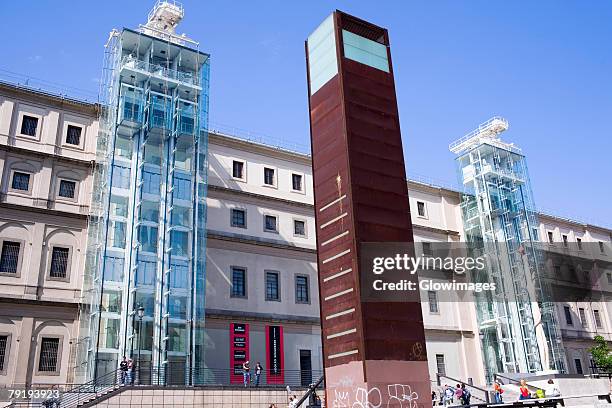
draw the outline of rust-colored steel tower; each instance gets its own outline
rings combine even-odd
[[[430,387],[421,308],[418,297],[399,302],[381,301],[368,302],[360,296],[360,264],[360,245],[364,242],[413,242],[413,236],[392,64],[387,30],[336,10],[307,38],[306,45],[314,185],[321,315],[327,407],[431,407]]]

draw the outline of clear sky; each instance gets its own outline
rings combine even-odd
[[[211,120],[308,146],[309,134],[304,49],[304,38],[335,8],[389,28],[408,176],[426,176],[442,182],[456,183],[455,164],[447,145],[495,114],[509,119],[510,127],[503,138],[522,147],[528,159],[537,207],[599,224],[612,224],[612,1],[494,1],[490,0],[450,1],[247,1],[185,0],[186,17],[177,31],[200,41],[200,49],[211,54]],[[0,1],[0,69],[75,87],[96,94],[103,56],[103,46],[111,28],[132,27],[144,22],[154,1],[69,1]],[[0,78],[8,74],[0,70]]]

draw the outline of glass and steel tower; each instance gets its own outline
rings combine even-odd
[[[525,158],[519,148],[500,139],[499,134],[508,128],[508,121],[499,117],[495,117],[480,125],[477,129],[450,145],[450,150],[457,155],[459,180],[464,189],[461,205],[466,241],[477,256],[487,255],[487,270],[473,277],[478,281],[496,283],[496,292],[482,292],[476,295],[477,314],[487,379],[491,382],[494,372],[529,373],[545,370],[564,371],[564,355],[561,342],[561,337],[549,290],[542,279],[543,255],[537,245],[538,237],[538,221]]]
[[[163,382],[171,366],[173,382],[198,383],[192,374],[203,365],[205,282],[207,163],[207,132],[209,77],[209,55],[198,51],[198,43],[173,31],[185,13],[183,7],[176,2],[158,1],[148,16],[148,22],[137,30],[112,30],[105,51],[105,62],[101,91],[102,107],[89,238],[79,345],[78,372],[89,378],[115,370],[122,355],[139,358],[144,372]],[[136,311],[144,307],[144,315],[140,320]]]

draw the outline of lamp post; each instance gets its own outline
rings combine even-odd
[[[136,384],[139,385],[140,383],[140,373],[141,369],[140,369],[141,347],[141,340],[142,324],[142,320],[144,316],[144,312],[145,310],[143,306],[139,306],[137,310],[137,314],[139,322],[138,327],[138,351],[136,369],[137,369],[136,378]]]

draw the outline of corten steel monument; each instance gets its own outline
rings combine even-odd
[[[306,45],[317,239],[322,331],[326,382],[326,400],[329,407],[431,407],[430,388],[421,307],[416,296],[415,301],[387,302],[362,302],[360,295],[360,266],[360,243],[365,242],[413,242],[413,237],[397,105],[387,30],[336,10],[308,38]]]

